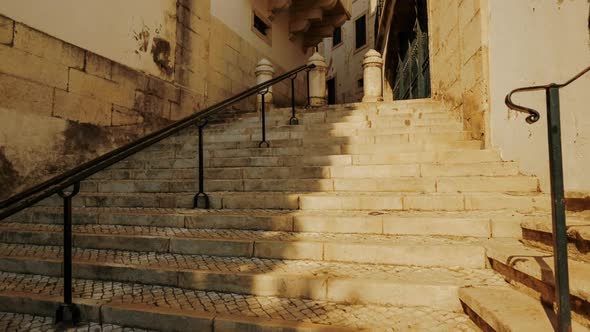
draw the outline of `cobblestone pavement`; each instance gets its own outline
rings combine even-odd
[[[307,276],[318,276],[375,279],[429,283],[435,284],[470,285],[505,285],[504,281],[500,275],[489,269],[448,268],[347,263],[291,260],[267,259],[240,257],[224,257],[197,255],[167,254],[114,250],[81,249],[77,248],[73,251],[74,262],[110,264],[121,264],[129,266],[160,268],[169,268],[181,270],[194,270],[215,272],[251,273],[264,274],[285,274]],[[55,246],[42,246],[11,244],[0,244],[0,255],[7,257],[33,257],[37,259],[44,259],[61,260],[63,256],[61,247]]]
[[[150,305],[160,307],[220,314],[229,314],[279,320],[300,321],[319,324],[361,328],[371,328],[386,331],[478,331],[465,314],[445,311],[426,307],[398,307],[367,305],[350,305],[311,300],[256,296],[189,290],[172,287],[126,283],[85,280],[76,279],[73,286],[75,298],[100,300],[104,303],[128,303]],[[46,296],[60,296],[62,291],[62,279],[44,276],[24,275],[9,273],[0,273],[0,292],[8,290]]]
[[[51,317],[36,316],[25,314],[21,314],[4,312],[0,312],[0,331],[11,332],[57,332],[53,324]],[[127,328],[110,324],[85,323],[80,326],[66,331],[71,332],[150,332],[146,330],[133,328]]]
[[[74,225],[73,232],[79,234],[134,236],[150,236],[174,238],[215,239],[255,241],[267,240],[280,241],[330,241],[352,243],[388,244],[397,243],[412,244],[416,245],[423,244],[454,244],[461,245],[482,243],[481,239],[463,237],[455,239],[451,237],[433,236],[419,236],[375,234],[316,233],[304,232],[263,231],[222,229],[198,229],[163,227],[84,224],[86,225]],[[0,226],[0,230],[7,230],[28,231],[48,233],[63,233],[62,225],[39,224],[5,223]]]

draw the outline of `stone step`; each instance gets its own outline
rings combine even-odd
[[[215,164],[227,161],[226,167],[209,167],[205,169],[205,179],[251,179],[270,178],[274,179],[285,178],[299,179],[326,178],[370,178],[370,174],[376,177],[413,176],[476,176],[513,176],[518,174],[517,164],[513,162],[502,162],[497,160],[493,152],[484,153],[456,152],[465,155],[479,157],[481,161],[473,160],[469,163],[458,163],[447,159],[445,154],[430,153],[399,155],[397,160],[391,158],[392,163],[364,165],[364,157],[356,155],[313,156],[295,159],[300,160],[304,164],[298,167],[290,166],[260,166],[256,164],[265,164],[272,160],[264,157],[253,157],[249,159],[243,159],[243,163],[237,163],[241,159],[231,158],[215,158]],[[197,165],[187,168],[175,168],[175,164],[171,159],[170,163],[162,161],[159,166],[152,162],[148,167],[154,167],[153,169],[108,169],[93,176],[87,181],[124,180],[185,180],[196,179]],[[322,159],[328,161],[333,158],[335,165],[306,166],[305,163],[310,163],[316,159],[321,164]],[[288,159],[274,159],[280,164]],[[180,166],[189,166],[183,162]],[[240,166],[230,166],[236,163]],[[251,159],[253,163],[246,162]],[[164,167],[159,169],[155,167]]]
[[[461,193],[424,193],[350,192],[304,193],[298,192],[208,192],[211,208],[218,209],[252,209],[325,210],[366,210],[441,211],[504,210],[509,209],[520,212],[543,211],[548,211],[550,207],[550,198],[547,194],[533,193],[483,193],[479,192]],[[77,195],[73,200],[73,206],[80,207],[111,207],[134,208],[193,208],[194,193],[90,193],[84,192]],[[62,206],[63,201],[59,196],[55,195],[38,203],[37,206],[46,206],[55,207]]]
[[[107,225],[165,227],[196,229],[221,229],[329,233],[440,236],[479,237],[483,238],[498,237],[520,237],[520,223],[526,215],[507,211],[471,212],[424,212],[416,211],[406,212],[386,211],[372,212],[324,210],[320,211],[258,210],[239,210],[163,209],[79,208],[73,208],[73,224],[86,225]],[[63,225],[62,208],[31,208],[6,220],[5,228],[9,223],[26,224],[46,224]]]
[[[374,123],[380,122],[389,123],[393,126],[400,124],[406,125],[408,120],[410,125],[414,123],[431,124],[435,124],[445,122],[450,122],[457,123],[457,119],[451,114],[445,111],[438,111],[436,112],[419,112],[417,113],[407,112],[387,114],[360,114],[353,112],[321,112],[301,113],[297,116],[299,121],[299,126],[309,126],[325,124],[332,124],[369,122]],[[255,128],[261,126],[261,117],[257,115],[245,117],[240,117],[229,123],[212,124],[206,127],[209,130],[231,130],[245,128]],[[271,114],[266,116],[266,124],[268,128],[272,128],[290,125],[289,120],[291,116],[289,111],[289,115],[275,115]]]
[[[422,152],[390,153],[377,154],[373,155],[367,154],[347,155],[349,154],[336,155],[294,156],[240,157],[214,158],[206,158],[205,162],[212,167],[216,168],[223,167],[288,167],[297,166],[301,167],[308,166],[339,166],[362,165],[384,165],[418,163],[437,163],[441,164],[452,163],[465,163],[500,162],[499,153],[495,150],[451,150],[438,152],[434,151]]]
[[[433,266],[459,266],[469,268],[485,268],[485,252],[480,239],[468,238],[457,240],[450,238],[432,238],[416,236],[377,235],[367,234],[305,233],[256,231],[192,229],[141,227],[137,226],[79,225],[74,236],[74,245],[81,248],[104,249],[111,249],[197,255],[210,255],[228,257],[251,257],[281,259],[288,259],[398,265]],[[22,225],[12,229],[2,228],[2,238],[9,243],[31,243],[56,245],[60,243],[63,230],[54,225]],[[2,250],[5,254],[9,249]]]
[[[590,228],[589,230],[590,221],[587,213],[582,214],[578,213],[568,213],[566,220],[567,226],[568,248],[568,254],[570,258],[590,263]],[[543,217],[530,217],[525,219],[521,224],[524,242],[528,245],[542,249],[544,251],[552,251],[553,246],[552,227],[552,220],[550,215]]]
[[[398,134],[375,134],[344,136],[333,135],[319,138],[315,137],[308,137],[304,135],[296,135],[303,137],[293,138],[289,138],[290,135],[285,135],[278,133],[268,133],[266,139],[272,147],[284,147],[307,146],[325,145],[346,144],[352,145],[359,144],[403,144],[412,143],[445,142],[452,142],[468,140],[471,137],[469,133],[461,131],[448,131],[450,132],[434,133]],[[255,133],[247,137],[236,136],[228,134],[225,138],[209,137],[204,139],[205,148],[208,150],[217,149],[223,149],[234,143],[240,148],[257,148],[262,139],[262,135]]]
[[[266,132],[266,139],[271,140],[298,139],[316,140],[333,138],[334,137],[359,137],[374,136],[381,137],[380,141],[388,143],[388,137],[382,136],[401,135],[438,134],[440,135],[457,133],[464,134],[461,124],[441,124],[439,125],[417,126],[400,126],[388,128],[381,127],[377,128],[364,127],[360,128],[341,127],[331,128],[328,126],[323,127],[317,126],[312,128],[295,130],[291,127],[287,128],[268,128]],[[204,144],[224,142],[249,141],[256,141],[262,139],[261,129],[256,128],[246,128],[238,130],[231,130],[209,131],[205,132],[203,138]]]
[[[434,152],[454,150],[481,150],[481,141],[470,140],[468,141],[441,142],[439,143],[415,143],[395,145],[369,144],[314,145],[308,146],[284,147],[256,148],[228,149],[218,150],[220,149],[208,150],[210,159],[211,158],[274,156],[307,156],[330,155],[363,155],[386,154],[392,154],[408,152],[434,151]]]
[[[531,296],[551,305],[555,300],[554,285],[554,264],[552,252],[543,251],[525,246],[517,241],[501,241],[495,240],[487,244],[487,254],[493,269],[504,275],[506,279]],[[590,327],[590,282],[590,264],[570,259],[568,263],[569,267],[569,281],[573,315]]]
[[[458,312],[462,309],[457,295],[459,287],[490,285],[504,285],[505,281],[491,270],[483,269],[430,267],[390,266],[294,260],[281,260],[235,257],[222,257],[166,253],[87,249],[76,248],[73,252],[74,278],[126,282],[135,282],[188,289],[266,296],[274,296],[327,301],[349,304],[370,304],[404,306],[426,306]],[[41,274],[56,277],[61,276],[61,266],[62,254],[61,247],[47,246],[20,246],[0,244],[7,253],[0,255],[1,270],[5,272]]]
[[[72,203],[74,207],[111,207],[134,208],[193,208],[193,200],[196,193],[95,193],[81,192],[72,199]],[[63,206],[63,200],[58,195],[54,195],[36,204],[36,206],[54,207]]]
[[[303,210],[329,209],[342,210],[401,210],[408,211],[412,210],[425,211],[460,211],[513,209],[517,211],[533,211],[537,210],[546,211],[550,208],[550,199],[549,195],[530,193],[516,193],[512,194],[500,193],[482,193],[478,192],[470,193],[426,193],[422,194],[410,193],[333,193],[313,193],[300,195],[298,207]],[[226,207],[246,205],[255,203],[247,200],[239,201],[232,197],[223,197],[222,206]],[[284,197],[289,200],[293,197]]]
[[[496,331],[517,332],[528,331],[551,332],[555,331],[556,322],[556,316],[552,308],[547,308],[539,302],[507,286],[486,286],[482,287],[463,288],[459,290],[460,298],[466,309],[466,311],[479,326],[483,331]],[[573,321],[573,332],[583,332],[590,331],[589,329]]]
[[[407,115],[423,116],[431,114],[442,114],[450,115],[445,106],[438,102],[417,102],[414,100],[409,104],[403,104],[399,101],[392,103],[382,103],[370,105],[364,103],[333,105],[326,105],[319,108],[306,109],[306,108],[296,107],[296,117],[302,121],[307,119],[311,119],[319,121],[328,117],[333,117],[338,119],[347,116],[384,116]],[[290,108],[279,108],[267,110],[266,115],[267,119],[271,119],[275,118],[282,121],[288,121],[292,114],[292,109]],[[245,121],[254,121],[260,115],[254,112],[250,112],[243,114],[237,114],[235,118]]]
[[[52,332],[56,332],[61,330],[54,325],[54,317],[50,316],[24,314],[12,312],[0,312],[0,330],[4,331],[21,332],[37,331]],[[85,321],[77,325],[75,329],[71,329],[71,331],[81,332],[84,331],[94,332],[103,331],[115,331],[138,332],[152,332],[152,330],[137,329],[132,327],[113,324]],[[12,307],[10,310],[14,310]]]
[[[293,152],[295,156],[310,155],[341,154],[343,149],[350,150],[360,150],[361,152],[350,154],[369,155],[376,151],[381,155],[424,152],[435,153],[439,150],[443,153],[453,151],[457,152],[477,150],[481,151],[481,142],[470,140],[455,140],[447,141],[443,140],[431,142],[418,140],[410,143],[393,144],[389,147],[387,144],[367,143],[337,144],[324,139],[319,139],[304,143],[302,139],[268,140],[271,148],[259,148],[260,140],[253,141],[221,142],[206,144],[204,154],[206,160],[215,156],[214,151],[221,151],[231,157],[243,156],[247,157],[281,155],[289,155],[289,151]],[[111,169],[134,169],[143,168],[152,169],[193,167],[198,155],[198,148],[196,143],[192,143],[188,146],[164,145],[159,147],[155,150],[148,148],[109,168]]]
[[[452,178],[455,180],[454,184],[459,187],[466,187],[469,182],[481,181],[485,185],[489,184],[485,181],[492,177],[498,177],[498,187],[504,188],[514,181],[515,187],[522,187],[526,181],[526,187],[537,186],[536,181],[533,177],[519,176],[517,163],[511,162],[454,163],[412,163],[408,162],[386,165],[315,166],[291,167],[280,166],[276,167],[253,166],[208,168],[205,169],[205,179],[229,180],[277,179],[293,180],[300,179],[376,179],[414,177],[434,178],[431,180]],[[497,190],[492,188],[485,190]]]
[[[206,187],[211,192],[224,191],[265,192],[297,191],[344,192],[442,192],[446,193],[459,192],[537,192],[538,186],[538,179],[529,177],[474,177],[431,178],[411,177],[376,177],[368,178],[345,178],[323,179],[256,179],[234,180],[206,180]],[[196,183],[191,187],[196,189]]]
[[[81,279],[73,279],[74,302],[80,304],[83,316],[88,320],[147,329],[185,331],[331,331],[385,330],[390,329],[402,330],[407,329],[427,331],[478,331],[466,314],[428,307],[404,307],[352,304],[348,305],[331,302],[286,298],[257,296],[228,293],[198,291],[166,286],[144,285],[136,283],[105,282]],[[46,316],[52,315],[60,300],[61,280],[54,277],[1,273],[0,278],[0,310],[9,310]]]
[[[364,175],[354,171],[344,173],[342,177],[337,177],[339,173],[334,173],[334,178],[299,179],[295,177],[276,178],[272,174],[262,179],[233,179],[205,178],[205,187],[208,192],[230,191],[259,192],[269,191],[273,192],[294,191],[312,192],[316,191],[327,192],[372,192],[485,192],[537,192],[538,186],[538,180],[532,177],[516,176],[428,177],[398,176],[388,175],[389,170],[383,170],[383,175],[379,172],[373,173],[365,172],[372,177],[360,178]],[[81,187],[81,192],[124,193],[196,193],[198,189],[198,182],[193,180],[107,180],[105,181],[83,181]]]
[[[284,138],[284,139],[267,136],[267,142],[274,148],[310,147],[319,146],[344,145],[398,144],[435,143],[464,141],[469,139],[469,133],[458,131],[453,132],[406,134],[364,135],[344,136],[328,136],[320,138],[304,136],[300,138]],[[130,159],[139,162],[144,161],[147,165],[151,162],[162,160],[167,162],[171,159],[194,159],[198,153],[198,138],[192,138],[192,141],[177,143],[161,143],[145,149],[137,155],[131,157]],[[231,149],[259,148],[259,144],[262,139],[261,135],[251,135],[250,137],[238,140],[228,141],[224,139],[211,141],[205,144],[205,151]]]
[[[348,121],[338,122],[334,121],[326,122],[314,122],[302,123],[298,125],[285,125],[284,123],[266,122],[266,129],[267,133],[280,132],[303,132],[326,131],[334,130],[336,132],[340,130],[344,131],[356,129],[390,129],[394,130],[403,128],[420,130],[428,127],[433,130],[447,127],[455,129],[462,128],[461,123],[453,119],[418,119],[414,118],[408,119],[398,119],[390,117],[385,118],[378,117],[374,118],[357,119],[361,121]],[[236,135],[260,133],[262,129],[262,122],[258,121],[246,127],[245,126],[236,128],[229,124],[219,127],[214,126],[205,128],[204,132],[206,136],[210,136],[222,134],[227,134]]]

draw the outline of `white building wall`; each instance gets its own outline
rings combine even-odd
[[[149,6],[146,5],[146,0],[102,0],[98,1],[88,0],[53,0],[49,1],[29,0],[0,0],[0,14],[4,15],[64,41],[88,50],[114,61],[151,74],[167,78],[172,78],[162,72],[153,60],[151,52],[154,37],[158,37],[168,41],[171,48],[170,55],[170,63],[174,65],[176,38],[176,0],[149,0]]]
[[[365,53],[369,50],[374,47],[374,27],[375,13],[377,0],[355,0],[352,4],[352,15],[351,20],[345,23],[342,27],[342,43],[334,47],[332,38],[325,38],[320,47],[320,52],[326,59],[328,66],[328,71],[327,75],[328,79],[335,78],[336,86],[336,103],[341,103],[360,102],[363,96],[363,88],[358,86],[358,80],[363,78],[362,64]],[[367,18],[367,42],[365,46],[355,50],[355,20],[365,14]]]
[[[490,68],[491,140],[493,146],[500,149],[505,159],[519,161],[523,172],[540,177],[544,191],[549,188],[549,171],[545,95],[543,91],[518,95],[513,99],[518,103],[538,109],[542,120],[530,126],[524,120],[526,115],[508,110],[504,103],[504,97],[513,89],[524,86],[563,82],[590,65],[589,2],[585,0],[550,1],[546,0],[487,0],[488,4]],[[561,116],[565,180],[565,186],[569,196],[574,196],[578,193],[590,193],[590,173],[587,169],[590,161],[590,74],[561,91]]]

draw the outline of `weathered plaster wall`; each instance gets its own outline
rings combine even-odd
[[[328,79],[335,78],[336,84],[336,103],[340,103],[361,102],[363,95],[363,88],[358,86],[357,81],[363,78],[363,71],[362,66],[363,58],[366,52],[374,47],[374,25],[376,5],[376,0],[355,0],[352,4],[352,18],[342,26],[342,43],[334,48],[332,38],[325,38],[320,47],[320,52],[325,58],[328,65],[328,70],[327,75]],[[367,45],[359,49],[355,49],[355,20],[364,14],[367,18]]]
[[[295,40],[290,40],[289,27],[289,11],[287,10],[281,12],[276,15],[268,12],[268,0],[234,0],[232,1],[212,1],[211,6],[211,14],[217,19],[228,27],[243,43],[251,46],[258,52],[272,58],[272,62],[277,65],[288,70],[304,64],[306,54],[310,55],[302,47],[302,43],[301,36],[295,37]],[[252,9],[269,20],[272,24],[272,42],[269,44],[255,33],[251,28],[252,16]]]
[[[466,128],[475,139],[481,139],[484,143],[489,144],[489,137],[486,137],[489,108],[488,102],[489,94],[487,86],[488,50],[485,17],[482,13],[481,6],[489,0],[449,0],[445,1],[429,0],[429,28],[432,90],[432,98],[444,101],[458,116],[462,117]]]
[[[276,76],[305,63],[310,53],[304,53],[301,40],[290,41],[286,32],[288,28],[288,13],[286,12],[273,20],[273,42],[271,47],[251,30],[250,25],[253,5],[247,0],[234,1],[184,0],[179,2],[178,13],[179,18],[177,58],[183,63],[176,68],[176,80],[180,83],[191,87],[195,93],[191,96],[185,95],[181,104],[206,106],[214,104],[255,85],[255,69],[257,62],[265,57],[275,65]],[[288,80],[273,87],[274,101],[277,106],[290,105],[290,84]],[[303,104],[306,94],[304,75],[299,75],[296,81],[297,103]],[[255,97],[233,106],[237,109],[254,109]],[[191,110],[187,107],[181,107],[182,110]]]
[[[178,112],[180,91],[170,83],[154,76],[149,77],[137,71],[75,46],[64,42],[13,20],[0,16],[0,98],[0,180],[0,198],[67,169],[163,126]]]
[[[0,16],[0,119],[0,199],[41,181],[162,127],[167,124],[229,97],[255,84],[254,70],[256,63],[264,56],[276,63],[278,53],[273,50],[261,51],[212,15],[209,0],[178,0],[174,9],[174,36],[170,45],[170,62],[164,61],[168,66],[163,72],[161,57],[148,57],[157,70],[152,70],[137,60],[135,50],[130,55],[127,46],[137,47],[139,39],[127,44],[128,31],[134,31],[135,17],[126,10],[128,3],[114,5],[108,8],[109,22],[129,20],[125,33],[125,42],[108,44],[108,48],[100,42],[103,37],[119,38],[97,28],[98,37],[88,34],[84,40],[75,40],[78,34],[68,35],[72,31],[59,31],[64,26],[83,33],[88,28],[104,27],[107,23],[75,19],[69,20],[50,11],[58,11],[66,2],[60,1],[55,9],[45,2],[33,5],[26,1],[0,0],[0,8],[14,10],[15,15],[31,21],[31,25],[48,29],[47,33],[31,27],[12,17]],[[280,105],[290,104],[290,84],[286,82],[274,88],[276,103]],[[305,93],[303,74],[297,79],[298,102],[303,104]],[[255,101],[254,97],[233,107],[240,110],[253,110]],[[146,52],[159,41],[151,35]],[[169,2],[154,0],[152,9],[161,10],[158,6]],[[96,17],[100,18],[108,7],[101,1],[101,9]],[[305,63],[308,57],[299,50],[299,63]],[[77,1],[72,8],[83,10],[82,17],[87,14]],[[286,70],[276,65],[277,75]],[[44,17],[35,5],[45,8]],[[61,33],[67,42],[55,37]],[[145,15],[146,26],[152,24]],[[29,12],[21,7],[36,8]],[[164,16],[168,19],[170,12],[165,10]],[[162,29],[159,33],[171,38]],[[105,57],[96,53],[104,51]],[[129,56],[116,59],[124,54]],[[71,13],[69,9],[60,11]]]
[[[176,0],[150,0],[147,6],[145,0],[104,0],[100,1],[60,0],[45,1],[29,0],[0,0],[0,14],[8,17],[74,45],[135,69],[166,78],[171,78],[175,52],[176,24]],[[154,57],[160,58],[159,63],[154,62]]]
[[[544,91],[516,96],[515,101],[540,110],[541,120],[533,125],[525,124],[525,116],[508,110],[504,103],[504,97],[511,90],[518,87],[564,81],[590,65],[589,12],[590,3],[586,0],[530,0],[524,1],[494,0],[489,2],[490,69],[491,115],[491,137],[493,146],[500,149],[505,160],[519,160],[523,173],[537,175],[541,180],[544,191],[549,188],[547,141]],[[562,133],[566,191],[570,197],[580,194],[590,194],[590,175],[586,169],[590,162],[590,119],[588,107],[590,100],[590,76],[585,77],[565,89],[561,93]]]

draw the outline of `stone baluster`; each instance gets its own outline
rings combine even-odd
[[[308,64],[314,64],[317,66],[309,72],[309,81],[310,103],[311,106],[319,106],[326,105],[327,102],[326,97],[326,79],[327,65],[324,58],[316,51],[309,59]]]
[[[271,62],[264,58],[260,60],[256,66],[255,72],[256,78],[256,85],[263,83],[272,79],[275,72],[274,68]],[[272,87],[269,87],[268,93],[266,93],[265,98],[265,102],[266,106],[272,105],[273,98]],[[260,109],[261,99],[261,95],[257,95],[257,109]]]
[[[362,101],[365,102],[374,102],[383,101],[383,89],[382,78],[383,60],[380,53],[373,49],[371,49],[365,54],[363,64],[363,85],[364,95]]]

